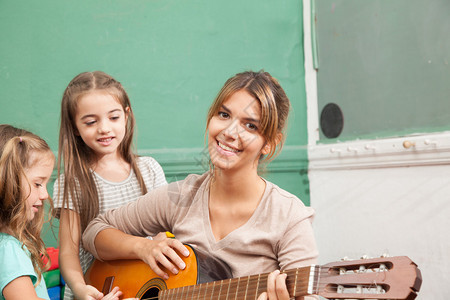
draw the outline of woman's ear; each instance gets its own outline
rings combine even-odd
[[[272,148],[270,143],[266,143],[263,147],[261,151],[261,154],[265,155],[269,154]]]
[[[267,143],[265,145],[262,149],[261,152],[263,155],[267,155],[268,154],[271,152],[273,147],[275,147],[276,148],[278,144],[282,141],[283,135],[282,133],[278,133],[276,138],[275,140],[275,144]]]

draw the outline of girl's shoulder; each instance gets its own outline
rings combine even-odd
[[[12,261],[21,260],[21,258],[29,258],[29,252],[22,247],[22,243],[14,237],[8,234],[4,233],[0,233],[0,257],[7,258],[7,261],[12,262]],[[3,265],[6,261],[2,261]]]
[[[1,232],[0,233],[0,247],[9,246],[19,246],[20,248],[21,243],[14,237],[9,234]]]

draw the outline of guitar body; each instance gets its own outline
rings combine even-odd
[[[188,257],[183,259],[187,267],[183,270],[180,270],[178,275],[169,275],[169,279],[165,280],[155,274],[147,264],[140,260],[125,260],[101,261],[95,260],[85,275],[86,283],[92,285],[105,294],[109,292],[114,286],[119,286],[123,294],[122,298],[157,299],[159,292],[163,290],[195,285],[224,279],[231,278],[231,272],[228,266],[222,261],[216,258],[209,256],[203,252],[186,245],[190,253]],[[166,270],[168,274],[172,274]]]

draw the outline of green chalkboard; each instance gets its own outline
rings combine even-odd
[[[279,79],[291,100],[292,107],[286,148],[282,155],[268,167],[268,178],[309,204],[309,191],[305,145],[307,141],[306,118],[306,101],[304,79],[302,2],[297,0],[276,1],[270,0],[240,0],[220,1],[198,0],[142,0],[74,1],[60,0],[20,1],[0,0],[0,123],[7,123],[29,129],[45,138],[56,153],[58,134],[60,102],[63,91],[73,77],[83,71],[103,70],[121,81],[130,97],[137,122],[137,147],[139,154],[151,154],[160,162],[170,181],[183,178],[187,173],[204,171],[200,162],[204,153],[204,134],[207,109],[226,79],[239,71],[264,69]]]
[[[450,0],[395,0],[391,1],[375,0],[313,0],[315,19],[313,26],[317,45],[317,77],[319,118],[323,108],[329,103],[335,103],[341,108],[344,120],[344,127],[339,137],[328,139],[321,130],[320,142],[333,142],[337,140],[351,140],[361,138],[371,138],[386,137],[446,130],[450,130]]]

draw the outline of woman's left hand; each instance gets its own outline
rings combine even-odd
[[[283,273],[279,273],[281,271],[277,270],[272,272],[268,275],[267,286],[267,292],[262,293],[258,298],[258,300],[268,300],[266,299],[275,300],[289,300],[290,298],[287,288],[286,283],[287,274]]]

